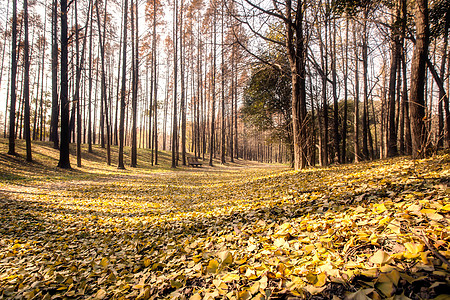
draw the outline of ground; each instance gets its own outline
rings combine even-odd
[[[139,149],[139,168],[122,171],[105,164],[104,151],[98,147],[83,159],[83,167],[67,171],[56,168],[58,153],[49,143],[34,143],[35,163],[25,163],[24,146],[20,141],[18,157],[6,155],[6,140],[0,139],[0,298],[33,299],[349,299],[449,299],[450,217],[450,153],[444,152],[424,160],[413,160],[407,157],[348,165],[293,171],[282,165],[266,165],[244,161],[200,168],[181,167],[175,170],[169,167],[170,152],[159,152],[160,166],[150,166],[151,151]]]

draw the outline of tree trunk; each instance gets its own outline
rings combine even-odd
[[[397,145],[397,128],[395,123],[395,119],[396,115],[395,112],[396,107],[395,100],[396,93],[397,73],[397,68],[399,65],[399,59],[401,55],[401,51],[402,49],[400,41],[400,34],[398,26],[401,17],[400,15],[401,11],[399,5],[396,5],[395,9],[396,15],[395,20],[393,24],[391,42],[391,53],[389,85],[388,102],[389,109],[388,110],[389,114],[388,133],[387,157],[393,157],[398,154]]]
[[[92,147],[92,47],[93,25],[92,19],[93,15],[93,9],[91,8],[90,18],[91,20],[90,26],[89,43],[89,61],[88,82],[89,80],[88,87],[88,152],[91,153],[93,152]],[[92,0],[90,0],[89,4],[92,8]]]
[[[225,76],[224,47],[224,8],[222,5],[221,18],[221,73],[221,164],[225,164],[226,160],[225,157],[226,147],[225,142],[226,140],[225,135],[226,133],[225,128],[226,124],[225,115]]]
[[[429,36],[428,11],[428,0],[417,0],[415,4],[415,19],[417,35],[415,47],[412,60],[411,69],[410,110],[412,149],[412,153],[413,157],[423,157],[425,154],[425,149],[427,140],[424,120],[425,116],[425,108],[424,89],[426,77],[426,64],[428,52]]]
[[[26,143],[26,160],[31,163],[32,160],[31,140],[30,123],[30,111],[29,78],[30,72],[29,49],[28,24],[28,0],[24,0],[23,4],[24,6],[24,35],[25,33],[24,42],[24,95],[24,132]]]
[[[213,55],[212,78],[212,85],[210,94],[212,95],[212,100],[211,98],[212,103],[211,116],[210,148],[209,166],[213,166],[213,159],[215,147],[215,111],[215,91],[216,69],[216,15],[216,7],[214,7],[213,30]]]
[[[175,0],[173,12],[173,16],[174,20],[173,25],[173,61],[174,65],[173,84],[173,114],[172,137],[172,163],[171,167],[176,169],[177,163],[177,153],[178,155],[177,138],[178,134],[177,127],[178,126],[177,121],[177,83],[178,63],[177,61],[178,57],[177,53],[178,47],[177,42],[178,44],[178,4],[177,0]]]
[[[107,92],[106,81],[105,58],[105,50],[106,18],[106,13],[107,1],[105,1],[105,9],[104,24],[103,39],[102,35],[100,23],[100,18],[99,11],[98,2],[96,3],[97,7],[96,11],[97,15],[98,32],[100,48],[101,62],[101,66],[102,70],[101,75],[101,96],[103,108],[104,113],[100,115],[106,123],[106,135],[107,165],[111,164],[110,136],[110,130],[108,114]]]
[[[132,0],[131,1],[131,23],[132,57],[133,60],[132,65],[132,127],[131,156],[131,160],[130,167],[137,167],[137,104],[138,82],[138,62],[139,64],[138,53],[139,49],[138,48],[138,23],[137,2],[135,6]],[[136,28],[134,28],[134,15],[136,12]],[[136,39],[134,38],[136,33]]]
[[[185,166],[186,164],[186,104],[185,71],[185,60],[184,45],[183,18],[184,2],[185,1],[181,0],[180,11],[180,15],[179,26],[180,34],[179,40],[180,46],[180,80],[181,100],[180,104],[181,116],[181,143],[182,165]]]
[[[362,127],[363,133],[363,147],[362,151],[364,159],[369,159],[369,136],[370,132],[368,112],[368,39],[367,16],[367,10],[365,13],[365,20],[363,26],[362,52],[363,70],[363,112],[362,121],[363,129]]]
[[[15,133],[16,99],[16,90],[17,56],[17,0],[13,0],[13,8],[12,31],[12,36],[11,49],[12,47],[11,56],[11,65],[10,69],[11,75],[10,84],[11,100],[10,106],[9,143],[9,147],[8,154],[12,155],[16,155],[15,148]]]
[[[79,59],[79,40],[77,14],[77,0],[75,0],[75,28],[76,44],[75,42],[76,50],[76,77],[74,97],[73,97],[76,104],[77,125],[77,129],[76,131],[77,135],[76,142],[77,166],[81,168],[81,150],[82,128],[81,111],[80,113],[81,106],[80,89],[82,68],[84,64],[84,58],[86,43],[88,24],[89,26],[89,17],[87,18],[85,28],[85,32],[83,40],[83,46],[81,54],[81,59]],[[89,2],[88,11],[88,16],[90,11],[91,7]]]
[[[58,123],[59,115],[59,111],[58,88],[57,86],[58,82],[57,78],[58,74],[58,52],[57,19],[57,0],[53,0],[52,11],[52,52],[51,50],[52,60],[51,64],[52,66],[52,110],[51,119],[50,136],[50,140],[53,141],[53,148],[58,150],[59,146]]]
[[[445,94],[443,89],[439,89],[439,94],[438,117],[439,117],[438,124],[438,147],[442,148],[444,144],[444,123],[448,124],[446,129],[448,139],[447,141],[450,146],[450,134],[449,136],[450,128],[450,118],[448,110],[448,96]],[[445,67],[447,59],[448,41],[448,35],[450,23],[450,8],[447,9],[446,15],[446,19],[444,33],[444,42],[442,56],[440,73],[440,77],[442,81],[444,81],[445,71]],[[444,114],[443,103],[445,103],[447,116],[447,122],[444,122]]]
[[[68,32],[67,15],[68,11],[67,6],[67,0],[60,0],[61,12],[61,71],[60,94],[61,116],[61,132],[60,157],[58,167],[65,169],[70,169],[69,147],[70,135],[69,120],[69,116],[68,81]]]
[[[333,93],[334,117],[333,123],[334,143],[334,162],[341,162],[340,147],[339,124],[339,110],[337,90],[337,80],[336,63],[337,59],[336,52],[336,23],[334,19],[333,24],[333,37],[332,39],[333,43],[332,48],[333,52],[332,57],[332,63],[331,67],[332,71]]]
[[[125,0],[123,11],[124,16],[123,19],[123,31],[122,68],[122,74],[121,97],[120,105],[119,130],[119,145],[118,168],[121,169],[125,169],[123,158],[124,144],[124,136],[125,132],[124,131],[125,113],[126,105],[125,101],[126,93],[126,67],[127,35],[127,26],[128,6],[128,2],[129,1]]]
[[[356,33],[357,31],[356,24],[355,20],[353,34],[354,32],[354,39],[355,61],[355,86],[354,109],[354,146],[355,158],[355,162],[359,162],[360,160],[359,134],[359,67],[358,69],[359,63],[359,56]]]
[[[304,46],[303,31],[303,2],[298,0],[295,18],[295,22],[292,21],[292,2],[287,0],[285,17],[286,17],[285,25],[286,31],[286,45],[291,72],[292,94],[292,112],[293,134],[293,141],[294,167],[296,170],[306,168],[306,152],[307,146],[306,133],[307,129],[306,118],[306,101],[305,78],[305,64],[306,50]]]
[[[346,26],[345,47],[344,54],[345,52],[344,65],[344,114],[342,122],[342,156],[341,160],[342,164],[347,162],[347,158],[346,154],[347,150],[347,130],[348,98],[348,46],[349,24],[349,20],[350,19],[346,18]]]

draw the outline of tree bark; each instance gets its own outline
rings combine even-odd
[[[357,41],[357,37],[356,33],[357,31],[356,24],[356,20],[353,31],[354,35],[354,40],[355,62],[355,86],[354,109],[354,146],[355,158],[355,162],[359,162],[360,160],[359,134],[359,67],[358,69],[359,63],[359,55]]]
[[[396,93],[397,73],[397,68],[399,65],[399,61],[401,54],[402,46],[400,42],[400,38],[399,25],[401,19],[400,12],[401,14],[400,6],[396,4],[395,9],[395,20],[392,27],[391,48],[391,53],[389,85],[388,102],[389,109],[388,110],[389,114],[388,119],[389,120],[388,127],[388,134],[387,157],[393,157],[398,154],[397,143],[397,128],[395,122],[395,116],[396,118],[395,110],[396,106],[395,99]]]
[[[60,0],[61,14],[61,65],[60,94],[61,116],[61,132],[60,157],[58,167],[65,169],[70,169],[69,147],[70,135],[69,120],[69,116],[68,81],[68,31],[67,16],[68,12],[67,5],[67,0]]]
[[[28,24],[28,0],[23,0],[24,10],[24,35],[25,33],[24,42],[24,95],[24,132],[26,143],[26,160],[31,163],[32,160],[31,140],[30,123],[30,107],[29,82],[30,70],[29,47]]]
[[[177,139],[178,134],[177,127],[178,126],[177,121],[177,92],[178,60],[177,62],[178,57],[177,53],[178,49],[178,26],[177,28],[178,20],[178,4],[177,0],[175,0],[173,12],[173,16],[174,20],[173,25],[173,51],[174,49],[173,56],[174,69],[173,80],[173,114],[172,137],[172,163],[171,167],[176,169],[177,165],[177,156],[178,152]]]
[[[52,49],[51,53],[52,59],[51,66],[52,64],[52,112],[51,117],[50,136],[50,140],[53,141],[53,148],[58,150],[59,146],[58,123],[59,116],[59,112],[58,87],[57,88],[58,80],[57,78],[58,74],[58,52],[57,21],[57,0],[53,0],[52,9]]]
[[[12,155],[16,155],[15,148],[15,133],[16,99],[16,93],[17,59],[17,0],[13,0],[13,13],[12,26],[11,59],[11,65],[10,69],[11,74],[10,83],[10,94],[11,92],[10,101],[11,101],[10,106],[9,135],[8,154]]]
[[[138,22],[137,3],[134,5],[133,0],[131,0],[131,24],[132,56],[133,60],[132,65],[132,127],[131,156],[131,160],[130,167],[137,167],[137,104],[138,82],[138,65],[139,61],[138,54],[139,49],[138,48]],[[136,12],[136,26],[134,29],[134,15]],[[134,37],[136,33],[136,38]]]
[[[124,137],[125,131],[124,133],[125,111],[126,105],[125,101],[126,93],[126,67],[127,35],[127,30],[128,32],[127,26],[128,6],[128,2],[129,1],[125,0],[123,11],[124,16],[123,19],[123,31],[122,68],[122,74],[121,97],[120,106],[119,129],[119,145],[118,168],[121,169],[125,169],[123,158],[124,144]]]
[[[426,139],[426,132],[424,120],[425,116],[425,108],[424,89],[426,77],[426,64],[428,52],[429,36],[428,11],[428,0],[417,0],[415,4],[415,19],[417,36],[416,43],[412,60],[411,71],[410,108],[411,129],[412,149],[412,153],[413,157],[422,157],[425,155]]]

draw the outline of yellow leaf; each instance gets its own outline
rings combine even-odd
[[[427,255],[428,250],[427,252],[420,252],[420,256],[422,261],[422,263],[427,264],[429,264],[428,258]]]
[[[284,246],[286,242],[284,238],[279,238],[274,241],[274,246],[278,248],[281,247],[283,247]]]
[[[252,298],[252,297],[251,293],[247,290],[246,290],[239,292],[239,294],[238,299],[241,300],[247,300]]]
[[[222,261],[222,265],[228,265],[232,263],[233,262],[233,258],[232,254],[228,251],[223,251],[219,253],[218,256],[221,260]]]
[[[310,244],[309,244],[305,246],[304,245],[304,250],[307,254],[311,253],[314,249],[315,251],[315,249],[314,245]]]
[[[427,214],[427,217],[431,219],[436,221],[440,220],[444,218],[441,214],[437,213],[432,213],[434,214]]]
[[[362,270],[361,273],[361,275],[372,278],[376,277],[378,274],[378,269],[376,268],[372,268],[367,270]]]
[[[391,218],[387,216],[387,217],[384,218],[379,221],[379,225],[383,225],[387,223],[391,220]]]
[[[260,285],[260,289],[264,290],[266,289],[268,284],[268,280],[267,276],[263,276],[259,281]]]
[[[412,204],[414,205],[410,205],[407,209],[408,211],[415,212],[419,211],[421,208],[421,206],[416,204]]]
[[[326,288],[325,286],[321,287],[317,287],[312,285],[307,285],[307,286],[303,288],[311,294],[311,295],[315,295],[320,293]]]
[[[306,276],[306,278],[311,284],[315,284],[317,281],[317,275],[310,272],[310,274],[309,272]]]
[[[215,285],[217,289],[227,290],[228,288],[228,287],[222,280],[218,279],[214,279],[213,281],[214,287]]]
[[[375,285],[377,289],[381,291],[386,297],[390,297],[394,292],[395,290],[394,286],[392,282],[380,282]]]
[[[206,270],[207,270],[207,273],[216,273],[219,266],[219,264],[217,260],[213,259],[211,260],[210,260]]]
[[[101,290],[98,290],[94,297],[94,299],[99,300],[101,300],[105,298],[107,294],[105,290],[103,289],[99,289]]]
[[[371,263],[382,265],[387,263],[390,261],[390,257],[389,254],[388,254],[382,250],[378,250],[369,260]]]
[[[420,212],[424,214],[433,214],[437,211],[434,209],[421,209]]]
[[[387,209],[384,204],[383,202],[382,204],[378,206],[376,210],[377,210],[378,213],[382,213],[386,211]]]
[[[253,252],[256,248],[257,250],[257,246],[255,244],[251,244],[247,247],[247,251],[249,252]]]
[[[351,300],[371,300],[371,298],[370,298],[366,295],[374,290],[372,289],[362,289],[354,293],[349,293],[346,295],[346,299]]]
[[[315,284],[313,284],[317,287],[320,287],[324,286],[327,281],[327,275],[325,273],[321,273],[317,275],[317,280]]]
[[[107,258],[105,256],[101,261],[100,265],[104,268],[106,268],[108,266],[109,262]]]
[[[182,287],[183,285],[184,284],[180,281],[175,280],[171,280],[170,283],[172,288],[174,288],[178,289]]]
[[[230,282],[235,280],[239,280],[240,278],[241,277],[237,274],[233,274],[229,273],[230,274],[227,274],[221,279],[225,282]]]
[[[151,264],[151,260],[149,258],[145,258],[144,261],[144,266],[147,267]]]
[[[197,293],[193,295],[188,299],[191,300],[202,300],[202,296],[198,293]]]
[[[256,294],[259,290],[260,284],[259,282],[255,282],[250,288],[250,292],[253,294]]]
[[[397,286],[400,278],[400,273],[395,269],[392,270],[392,271],[386,274],[387,278],[388,276],[389,278],[394,285]]]
[[[424,250],[424,245],[419,243],[409,243],[409,242],[404,244],[405,248],[409,251],[408,252],[414,255],[418,254]]]

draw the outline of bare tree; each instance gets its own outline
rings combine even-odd
[[[30,88],[30,66],[29,43],[29,32],[28,25],[29,21],[28,12],[28,0],[24,0],[23,4],[24,10],[24,35],[25,33],[24,42],[24,96],[24,129],[26,144],[26,160],[30,163],[32,160],[31,141],[30,122],[30,94],[29,96]]]
[[[58,167],[65,169],[70,169],[69,146],[70,139],[69,116],[69,105],[68,92],[69,88],[68,73],[68,26],[67,19],[68,11],[67,0],[60,0],[61,14],[61,64],[60,95],[61,117],[61,132],[60,155]]]
[[[9,139],[9,147],[8,154],[12,155],[16,155],[15,148],[15,133],[16,99],[16,84],[17,62],[17,0],[13,0],[13,11],[12,28],[11,32],[12,36],[11,47],[11,64],[10,69],[11,75],[10,84],[10,88],[11,96],[10,101]]]
[[[426,65],[428,53],[429,35],[428,10],[428,0],[417,0],[415,3],[415,7],[414,14],[416,26],[416,42],[412,60],[411,71],[410,108],[412,147],[412,153],[413,157],[421,157],[425,155],[426,137],[426,130],[424,121],[425,115],[425,99],[424,90],[426,74]]]

